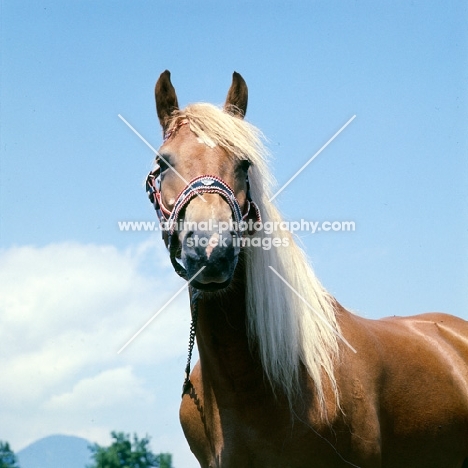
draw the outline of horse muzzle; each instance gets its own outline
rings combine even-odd
[[[233,277],[237,263],[240,250],[239,239],[238,235],[232,231],[225,231],[221,232],[213,231],[190,231],[184,236],[181,247],[181,261],[187,273],[188,278],[193,278],[192,284],[195,288],[207,291],[213,291],[225,288],[229,285]]]

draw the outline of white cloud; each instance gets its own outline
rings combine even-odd
[[[90,409],[111,407],[115,405],[125,404],[128,400],[133,398],[144,404],[150,404],[154,399],[154,395],[144,388],[142,379],[135,376],[130,366],[126,366],[121,368],[111,369],[102,372],[95,376],[82,379],[76,384],[70,392],[52,396],[44,405],[45,409],[68,411],[73,407],[77,411],[81,411]]]
[[[135,431],[142,436],[149,432],[155,441],[172,441],[173,446],[184,446],[177,416],[189,328],[188,292],[184,292],[118,356],[117,352],[184,283],[173,271],[161,242],[149,242],[122,252],[114,247],[71,243],[55,244],[42,247],[16,247],[0,251],[0,419],[4,421],[0,436],[11,443],[16,451],[35,439],[54,433],[72,434],[86,437],[100,443],[107,443],[111,430]],[[193,457],[187,453],[186,467]]]

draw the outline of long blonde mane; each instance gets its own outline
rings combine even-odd
[[[282,231],[276,235],[288,240],[288,246],[273,247],[268,250],[258,247],[246,247],[246,304],[248,320],[249,339],[258,349],[265,373],[273,388],[284,391],[291,403],[299,388],[299,380],[302,363],[315,384],[317,399],[321,408],[325,409],[324,377],[328,380],[339,405],[334,365],[338,356],[338,338],[341,334],[336,319],[332,298],[321,285],[308,262],[304,253],[297,244],[289,231]],[[175,128],[181,121],[188,120],[191,129],[203,142],[212,147],[218,144],[237,158],[250,160],[252,164],[249,170],[252,198],[258,205],[264,222],[281,222],[282,218],[276,207],[269,200],[272,195],[273,180],[267,165],[269,154],[262,141],[263,137],[258,129],[244,120],[234,117],[216,106],[204,103],[188,105],[184,110],[175,113],[168,130]],[[262,231],[254,235],[262,238],[269,236]],[[280,279],[270,268],[271,266],[284,280]]]

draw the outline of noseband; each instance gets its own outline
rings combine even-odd
[[[170,253],[170,258],[176,272],[188,281],[187,273],[184,267],[177,261],[178,241],[176,232],[180,215],[183,210],[195,196],[200,196],[204,193],[215,193],[223,197],[230,207],[234,218],[234,231],[240,239],[246,230],[243,226],[247,226],[247,219],[261,222],[261,216],[258,207],[251,199],[248,175],[246,179],[247,186],[246,205],[243,211],[233,191],[227,183],[217,176],[211,175],[201,175],[191,180],[177,196],[172,210],[168,209],[162,201],[161,188],[161,172],[157,157],[155,170],[149,173],[146,180],[146,189],[148,196],[154,207],[162,227],[163,238]],[[255,232],[249,230],[249,235]]]

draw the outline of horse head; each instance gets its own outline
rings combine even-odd
[[[217,131],[206,132],[206,128],[197,128],[196,119],[191,118],[189,106],[181,112],[175,90],[170,79],[170,71],[164,71],[156,82],[155,93],[157,114],[163,130],[164,141],[158,152],[156,170],[150,183],[150,194],[162,221],[166,223],[163,236],[171,253],[171,260],[177,272],[188,280],[193,278],[192,285],[198,289],[213,291],[227,287],[231,283],[238,260],[243,233],[242,224],[250,217],[258,215],[258,209],[250,199],[248,176],[250,162],[247,154],[236,154],[229,145],[221,145],[211,137]],[[223,109],[224,118],[234,121],[242,120],[246,112],[248,95],[246,83],[239,73],[235,73]],[[208,115],[203,121],[203,127],[210,125],[210,119]],[[213,106],[207,104],[206,113],[210,113]],[[211,119],[211,126],[216,126],[216,117]]]

